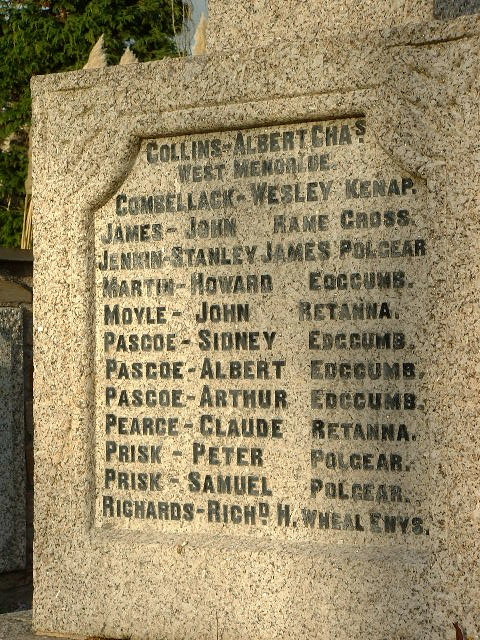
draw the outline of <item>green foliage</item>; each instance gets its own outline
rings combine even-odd
[[[23,220],[24,198],[25,194],[24,183],[28,165],[28,140],[25,132],[19,132],[18,140],[10,142],[8,151],[0,151],[0,246],[15,247],[20,246]]]
[[[23,210],[12,209],[8,210],[1,206],[0,207],[0,246],[5,247],[19,248],[23,223]]]
[[[29,84],[31,76],[80,68],[86,64],[90,51],[100,36],[104,34],[108,64],[117,64],[128,43],[140,61],[154,60],[176,53],[172,24],[181,29],[185,0],[147,0],[127,1],[97,0],[76,2],[49,0],[0,0],[0,244],[19,247],[25,194],[24,183],[27,169],[28,131],[31,115],[31,101]]]

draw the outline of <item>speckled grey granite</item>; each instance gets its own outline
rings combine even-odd
[[[0,309],[0,487],[0,573],[23,568],[25,564],[25,460],[23,406],[23,309],[5,307]]]
[[[436,18],[445,19],[451,19],[459,17],[459,16],[472,14],[480,12],[480,0],[435,0],[434,14]]]
[[[335,36],[342,37],[355,34],[360,36],[367,32],[425,22],[433,18],[433,0],[339,0],[333,1],[303,0],[251,0],[247,2],[239,2],[235,0],[214,1],[209,3],[209,19],[207,35],[208,43],[207,52],[231,50],[243,51],[247,47],[266,46],[298,41],[298,37],[321,40]]]
[[[53,636],[37,635],[32,628],[32,611],[18,612],[0,615],[0,640],[51,640],[57,636]],[[65,640],[79,640],[78,636],[74,639],[71,635],[68,639],[64,636]]]
[[[38,631],[150,640],[396,639],[450,640],[457,620],[468,637],[479,640],[480,535],[478,354],[479,342],[478,270],[480,18],[434,21],[431,3],[417,3],[417,19],[393,20],[407,3],[364,3],[368,30],[351,21],[355,3],[341,3],[346,21],[331,37],[300,27],[313,4],[307,0],[269,29],[264,12],[280,3],[226,3],[237,23],[225,21],[225,44],[200,57],[50,76],[33,79],[34,120],[36,512],[34,626]],[[209,431],[212,419],[231,420],[268,418],[271,438],[240,436]],[[233,392],[279,390],[275,409],[232,404]],[[249,495],[216,493],[219,473],[251,478]],[[378,421],[399,428],[393,440],[367,439],[361,426]],[[234,323],[210,304],[248,304]],[[230,332],[248,332],[247,346],[229,351]],[[392,350],[381,339],[369,353],[362,340],[389,331]],[[382,408],[362,405],[370,390],[380,394]],[[378,304],[370,319],[349,304]],[[359,422],[356,439],[339,425]],[[221,503],[208,522],[209,499]],[[210,7],[219,28],[220,2]],[[382,274],[389,273],[397,285],[385,286]],[[379,381],[375,363],[399,364],[383,368]],[[242,277],[228,294],[230,275]],[[188,176],[178,166],[196,161]],[[242,22],[243,10],[259,31]]]

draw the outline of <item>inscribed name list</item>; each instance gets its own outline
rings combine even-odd
[[[429,242],[424,216],[426,185],[392,162],[375,144],[363,117],[143,141],[131,173],[112,199],[95,216],[96,345],[96,438],[97,526],[168,533],[215,534],[354,544],[424,544],[428,535],[428,469],[425,462],[428,447],[422,355],[427,314]]]

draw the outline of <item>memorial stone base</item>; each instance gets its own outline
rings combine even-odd
[[[138,640],[409,639],[450,640],[457,621],[466,637],[479,640],[480,495],[478,491],[478,263],[479,15],[435,20],[433,2],[415,3],[409,15],[404,4],[364,3],[369,24],[349,23],[359,3],[326,3],[347,21],[339,32],[319,32],[318,16],[299,7],[289,33],[280,3],[270,3],[280,33],[263,41],[239,26],[240,42],[219,30],[220,3],[212,3],[211,54],[200,57],[34,78],[35,323],[36,516],[34,626],[39,633],[79,634]],[[234,8],[262,32],[266,4]]]

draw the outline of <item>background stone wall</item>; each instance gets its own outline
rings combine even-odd
[[[33,398],[32,381],[33,376],[32,311],[32,275],[33,257],[31,251],[0,249],[0,354],[1,366],[0,385],[2,398],[0,464],[0,479],[2,499],[0,503],[1,516],[0,521],[0,573],[31,567],[32,562],[33,522]]]

